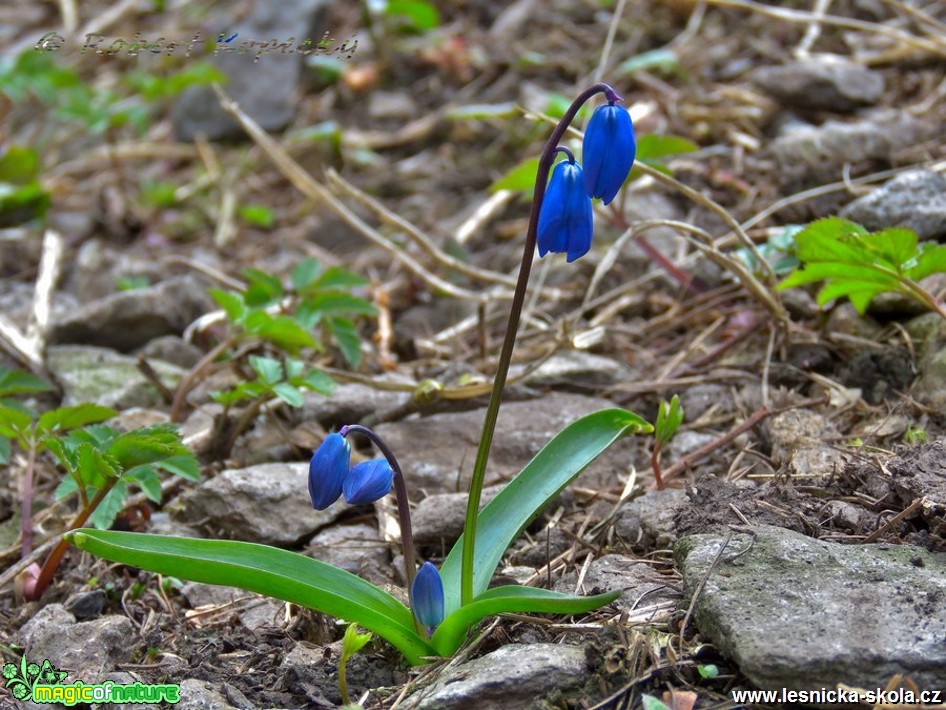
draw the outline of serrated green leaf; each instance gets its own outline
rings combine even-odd
[[[43,392],[52,390],[52,386],[45,380],[33,374],[23,370],[0,367],[0,398],[7,397],[14,395]]]
[[[490,193],[505,190],[529,193],[534,191],[539,162],[539,157],[529,157],[510,169],[501,177],[490,185],[489,189]]]
[[[17,438],[24,434],[30,429],[31,419],[27,413],[18,408],[10,406],[0,406],[0,435],[9,438]]]
[[[319,370],[310,370],[300,381],[293,381],[298,386],[303,386],[308,389],[327,396],[331,395],[335,387],[335,382],[329,375]]]
[[[440,26],[440,17],[439,12],[433,4],[424,0],[388,0],[385,11],[387,15],[402,18],[406,23],[407,28],[416,32],[424,32]]]
[[[282,282],[278,277],[253,267],[243,270],[242,274],[250,283],[245,296],[246,303],[252,306],[268,304],[282,297],[284,293]],[[249,294],[251,290],[255,291],[252,301]]]
[[[287,316],[276,316],[258,320],[252,324],[251,332],[261,338],[292,354],[296,354],[302,347],[313,347],[317,344],[311,333],[306,330],[293,319]],[[249,327],[251,318],[247,322]]]
[[[274,217],[272,209],[264,205],[251,204],[242,206],[238,210],[240,218],[252,225],[261,227],[265,229],[270,229],[274,223]]]
[[[342,316],[334,316],[326,319],[326,324],[346,361],[355,369],[360,365],[361,357],[361,341],[355,326],[350,320]]]
[[[634,413],[620,409],[606,409],[585,416],[567,426],[552,439],[500,493],[481,510],[478,517],[472,593],[477,596],[486,590],[495,570],[507,549],[531,521],[535,519],[548,504],[592,462],[619,438],[638,432],[646,433],[654,430],[651,425]],[[463,535],[442,564],[440,572],[445,592],[445,608],[448,615],[460,607]]]
[[[316,259],[312,257],[308,257],[301,260],[292,270],[291,279],[292,284],[295,291],[301,292],[305,289],[317,279],[322,270],[320,262]]]
[[[639,71],[658,69],[668,72],[677,72],[680,68],[678,56],[673,51],[665,49],[656,49],[641,53],[622,62],[617,69],[618,76],[627,76]]]
[[[355,273],[338,266],[330,266],[314,281],[311,283],[311,287],[306,293],[314,293],[321,290],[333,289],[338,290],[343,290],[363,287],[369,284],[369,280]]]
[[[326,290],[320,292],[309,299],[314,310],[324,313],[335,313],[377,315],[377,309],[371,302],[349,293],[342,291]]]
[[[114,459],[108,458],[91,444],[83,441],[76,449],[75,453],[77,466],[76,471],[86,486],[101,487],[106,481],[119,475],[123,469]]]
[[[114,486],[106,495],[90,517],[90,521],[98,530],[108,530],[113,524],[117,516],[124,507],[128,492],[127,485],[124,480],[119,480]]]
[[[134,430],[120,435],[109,445],[107,454],[117,460],[125,471],[141,465],[154,463],[170,457],[189,453],[188,449],[181,443],[179,435],[175,427],[168,424],[161,424]]]
[[[123,478],[126,482],[134,482],[142,491],[148,499],[159,504],[162,497],[162,490],[160,478],[154,468],[150,465],[143,465],[126,472]]]
[[[919,281],[935,273],[942,273],[946,272],[946,246],[935,245],[931,243],[924,243],[921,248],[915,259],[915,264],[907,268],[906,275],[915,281]]]
[[[198,461],[192,453],[187,453],[169,457],[155,463],[155,467],[191,481],[196,481],[200,480],[200,467]]]
[[[208,293],[213,299],[224,311],[231,322],[235,324],[242,322],[247,312],[247,307],[241,295],[233,292],[229,292],[218,289],[210,289]]]
[[[682,154],[698,150],[699,146],[691,141],[680,136],[672,135],[647,134],[638,138],[637,145],[636,158],[640,160],[653,160],[672,155]]]
[[[41,435],[58,431],[65,431],[108,420],[116,416],[118,412],[110,408],[95,404],[85,403],[79,405],[63,407],[48,411],[41,415],[37,423],[36,431]]]
[[[304,397],[298,388],[286,382],[282,382],[273,386],[273,391],[277,397],[292,407],[302,407],[304,403]]]
[[[412,616],[406,607],[389,594],[352,574],[305,556],[264,545],[234,541],[204,540],[121,532],[83,529],[67,533],[67,539],[77,547],[109,560],[192,581],[238,587],[301,605],[358,624],[386,639],[401,651],[410,663],[416,665],[423,663],[423,657],[434,655],[433,647],[415,632]]]
[[[265,384],[272,385],[284,379],[283,367],[280,361],[273,358],[261,356],[250,356],[249,360],[251,367]]]

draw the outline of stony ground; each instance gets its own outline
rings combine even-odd
[[[328,431],[355,421],[375,427],[401,459],[414,503],[417,541],[423,556],[438,561],[461,530],[464,496],[528,217],[526,194],[489,188],[519,161],[537,155],[561,104],[600,77],[622,93],[643,137],[680,135],[694,150],[652,156],[667,171],[641,174],[611,207],[597,209],[595,245],[577,264],[551,257],[537,264],[486,484],[501,487],[561,428],[588,412],[620,405],[653,420],[660,400],[679,394],[686,419],[660,457],[668,489],[656,490],[649,436],[622,440],[596,461],[514,544],[499,572],[506,581],[584,592],[623,590],[617,602],[583,618],[508,616],[488,621],[457,658],[412,670],[383,642],[373,642],[349,664],[351,693],[365,708],[631,708],[652,697],[674,708],[735,707],[732,690],[852,688],[946,689],[946,584],[943,318],[900,296],[879,296],[863,316],[845,301],[818,307],[812,290],[775,291],[763,271],[749,284],[739,230],[776,263],[786,227],[838,213],[873,230],[905,225],[929,241],[945,241],[946,7],[917,0],[842,0],[792,3],[668,0],[443,3],[436,26],[427,29],[347,3],[295,0],[283,3],[82,3],[24,4],[0,10],[0,47],[54,60],[17,95],[7,66],[0,94],[0,141],[36,149],[50,208],[1,202],[0,297],[6,365],[44,372],[59,391],[25,400],[38,409],[91,401],[117,409],[119,428],[174,421],[201,464],[201,482],[167,479],[158,505],[132,495],[117,524],[133,530],[257,541],[307,553],[381,584],[400,585],[393,506],[313,511],[305,494],[306,460]],[[233,589],[170,580],[71,551],[40,602],[24,602],[15,592],[25,454],[15,446],[0,497],[4,573],[0,609],[3,662],[47,657],[73,679],[182,684],[182,708],[321,708],[339,705],[337,666],[343,627],[317,613]],[[307,256],[367,278],[353,292],[376,307],[355,321],[361,361],[354,367],[335,340],[299,356],[336,380],[333,393],[223,407],[210,395],[250,377],[249,355],[280,355],[271,344],[249,339],[215,350],[231,334],[208,290],[243,288],[249,266],[283,279]],[[165,77],[188,66],[182,50],[172,57],[82,54],[85,35],[180,39],[223,31],[250,37],[332,37],[348,46],[333,65],[323,57],[219,55],[212,62],[230,78],[223,89],[276,144],[249,135],[206,84],[152,95],[131,75]],[[33,513],[37,547],[71,521],[76,501],[54,502],[62,472],[47,452],[36,461]],[[42,93],[56,66],[71,69],[96,98],[62,106],[68,82]],[[33,51],[37,38],[57,27],[66,41],[53,52]],[[16,702],[0,688],[0,707]]]

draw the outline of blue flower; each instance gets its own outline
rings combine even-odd
[[[537,243],[540,257],[550,252],[555,253],[567,252],[567,262],[572,262],[584,255],[590,248],[593,230],[592,203],[584,188],[581,165],[570,159],[557,164],[552,173],[545,196],[541,205],[537,229]]]
[[[350,444],[344,437],[337,433],[330,433],[315,452],[310,462],[308,483],[310,497],[313,507],[317,510],[324,510],[334,503],[342,493],[343,483],[349,474]]]
[[[636,145],[633,125],[629,114],[624,107],[610,103],[596,109],[585,130],[582,149],[582,158],[584,166],[584,183],[587,194],[592,197],[602,199],[604,204],[609,205],[623,185],[628,176],[636,155]]]
[[[374,502],[390,492],[393,480],[393,471],[386,459],[375,459],[360,463],[353,467],[345,479],[343,485],[344,496],[347,502],[352,505],[359,505]]]
[[[441,578],[435,566],[429,562],[425,562],[418,571],[411,588],[410,594],[411,604],[414,616],[427,630],[429,636],[434,630],[444,619],[444,592]]]

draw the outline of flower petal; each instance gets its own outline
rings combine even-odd
[[[393,481],[393,470],[385,459],[375,459],[360,463],[353,467],[345,479],[343,485],[344,496],[347,502],[352,505],[360,505],[374,502],[390,492]]]
[[[344,437],[337,433],[330,433],[314,454],[310,462],[308,483],[310,497],[313,507],[317,510],[323,510],[333,504],[341,494],[344,481],[349,472],[350,452],[350,444]]]
[[[566,161],[557,164],[553,171],[541,206],[537,228],[537,243],[540,257],[548,253],[557,253],[568,252],[568,262],[573,261],[589,251],[593,229],[593,220],[591,200],[585,192],[581,166],[576,162]]]
[[[582,149],[582,158],[584,166],[584,181],[586,192],[592,197],[602,199],[605,206],[612,201],[625,182],[633,164],[636,153],[636,144],[633,125],[628,111],[623,107],[612,103],[600,106],[593,114],[585,131]]]
[[[441,578],[435,566],[429,562],[425,562],[418,571],[410,591],[410,595],[412,610],[416,619],[431,633],[444,619],[444,592]]]

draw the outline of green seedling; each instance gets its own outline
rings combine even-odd
[[[37,456],[49,450],[68,474],[56,491],[57,498],[63,498],[74,493],[78,495],[81,509],[69,528],[79,527],[89,521],[99,528],[108,528],[124,506],[131,486],[139,487],[151,500],[160,501],[161,487],[157,471],[162,470],[194,480],[200,475],[197,462],[170,425],[160,425],[122,433],[100,423],[114,417],[118,412],[93,403],[52,409],[40,415],[14,401],[4,400],[0,407],[0,437],[16,442],[26,455],[23,477],[23,502],[21,528],[21,555],[26,558],[32,550],[32,483]],[[52,551],[35,578],[26,582],[22,588],[29,598],[38,598],[48,585],[67,547],[62,540]],[[6,382],[5,391],[37,391],[43,381],[21,373],[6,371],[0,378],[0,388]]]
[[[351,705],[351,700],[349,696],[347,682],[347,661],[364,647],[372,639],[372,635],[369,631],[360,635],[357,630],[357,624],[352,623],[347,628],[342,641],[342,653],[339,660],[338,673],[338,677],[339,689],[343,705],[347,706]]]
[[[846,296],[858,312],[863,314],[874,297],[883,293],[897,293],[913,299],[946,319],[946,307],[917,282],[935,273],[946,272],[946,247],[929,243],[918,245],[918,236],[912,229],[890,228],[877,232],[870,232],[860,225],[845,219],[833,217],[813,222],[794,236],[796,254],[801,264],[777,288],[784,289],[825,281],[817,295],[817,302],[821,305]]]
[[[292,270],[290,287],[286,287],[280,278],[257,269],[248,269],[242,273],[249,283],[243,291],[210,290],[210,294],[226,314],[228,333],[182,381],[175,395],[171,413],[172,421],[181,421],[187,394],[208,366],[219,358],[229,355],[240,372],[248,372],[247,381],[226,392],[218,393],[218,400],[228,406],[246,402],[257,409],[265,402],[277,396],[292,406],[301,406],[301,388],[328,394],[333,382],[324,372],[303,367],[295,357],[306,351],[321,352],[327,343],[333,344],[350,367],[357,368],[361,360],[361,339],[354,321],[358,316],[374,316],[377,311],[373,304],[353,292],[368,284],[365,279],[340,267],[323,268],[317,260],[307,257]],[[281,358],[268,356],[262,360],[249,360],[261,345]],[[248,359],[249,368],[242,367],[244,357]]]
[[[659,462],[659,456],[662,449],[672,439],[683,420],[685,414],[679,403],[679,397],[675,394],[669,403],[662,399],[659,404],[657,418],[654,430],[655,441],[651,458],[652,466],[658,490],[663,490],[665,487]]]

